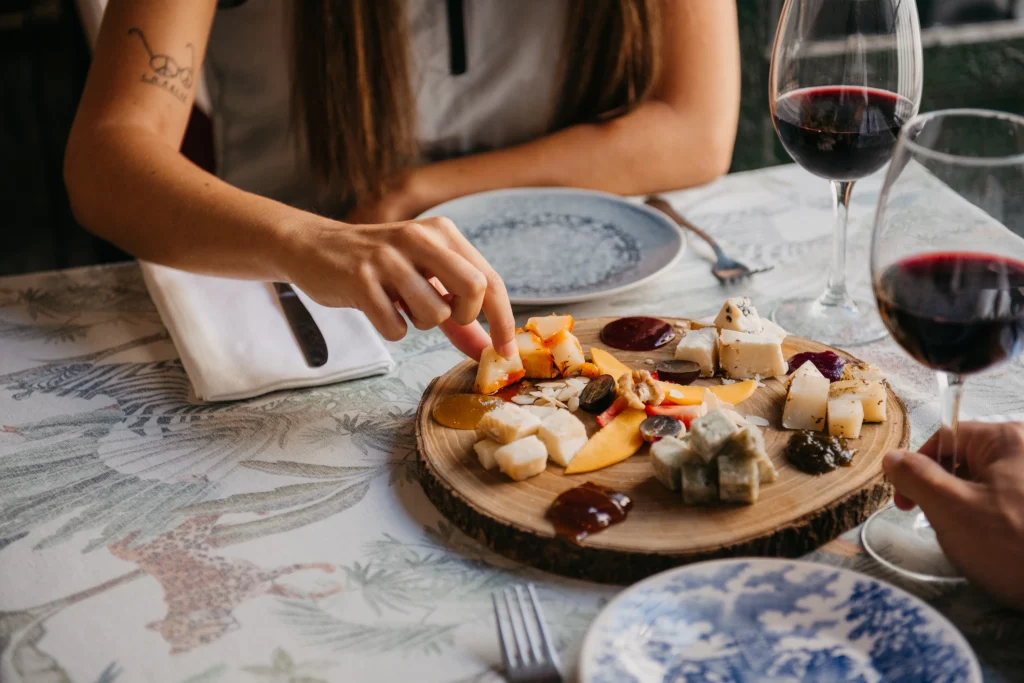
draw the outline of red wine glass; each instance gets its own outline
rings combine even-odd
[[[904,126],[880,196],[873,233],[871,265],[875,295],[882,320],[897,343],[919,363],[937,372],[942,413],[938,459],[949,471],[968,477],[957,457],[957,424],[965,377],[1015,358],[1024,347],[1024,117],[982,110],[951,110],[919,115]],[[925,516],[919,511],[909,513],[890,506],[872,516],[862,530],[863,545],[878,560],[898,572],[922,580],[948,582],[961,580],[958,571],[947,561]]]
[[[770,107],[775,128],[782,145],[799,166],[831,182],[835,220],[831,265],[827,287],[819,297],[786,299],[772,312],[772,319],[792,334],[839,346],[862,344],[882,338],[886,333],[871,302],[853,300],[846,287],[846,237],[851,194],[855,182],[881,169],[890,160],[901,126],[918,112],[922,88],[922,53],[917,9],[914,0],[785,0],[774,44],[769,85]]]

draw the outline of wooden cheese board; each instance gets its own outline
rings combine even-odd
[[[590,474],[564,475],[561,467],[549,463],[544,473],[520,483],[480,466],[471,448],[477,439],[475,432],[442,427],[431,418],[435,404],[449,394],[471,392],[477,364],[467,360],[431,383],[419,404],[416,425],[422,487],[433,504],[462,530],[504,556],[555,573],[607,583],[629,583],[674,566],[700,560],[747,555],[798,557],[861,523],[890,497],[893,491],[882,475],[881,459],[888,450],[908,447],[910,424],[904,403],[888,388],[887,422],[864,425],[860,438],[849,443],[857,449],[852,466],[818,476],[804,474],[787,463],[783,451],[793,432],[781,429],[781,415],[787,390],[779,379],[770,379],[737,409],[741,414],[762,416],[771,425],[763,429],[767,450],[780,473],[777,481],[763,486],[756,504],[690,507],[655,479],[647,447],[624,462]],[[557,494],[590,480],[630,495],[635,505],[627,520],[575,544],[556,536],[544,514]],[[600,329],[614,318],[577,321],[574,331],[588,355],[591,347],[606,349],[634,369],[650,369],[647,359],[658,361],[672,358],[674,342],[654,352],[625,352],[605,347],[599,340]],[[851,354],[808,340],[787,336],[782,349],[787,359],[799,352],[831,350],[854,361]],[[590,434],[598,430],[594,418],[581,411],[576,413],[586,424]],[[716,378],[696,382],[709,385],[722,382]]]

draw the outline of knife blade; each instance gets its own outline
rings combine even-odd
[[[311,367],[321,367],[328,361],[328,350],[325,338],[307,309],[291,285],[277,282],[273,285],[286,318],[307,363]]]

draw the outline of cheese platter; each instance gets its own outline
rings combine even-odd
[[[877,369],[839,350],[792,336],[758,315],[748,298],[728,299],[712,326],[688,320],[647,318],[573,320],[569,315],[532,318],[517,335],[520,358],[483,357],[480,365],[468,360],[432,382],[421,401],[416,422],[422,485],[430,501],[457,526],[501,554],[552,572],[604,582],[627,583],[686,562],[738,555],[801,556],[864,520],[890,497],[891,489],[881,473],[881,457],[889,450],[909,445],[909,421],[904,407]],[[466,403],[482,405],[467,420]]]

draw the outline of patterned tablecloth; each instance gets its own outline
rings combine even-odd
[[[489,593],[507,583],[527,579],[537,583],[564,661],[574,663],[583,634],[598,611],[619,589],[550,576],[499,558],[457,531],[430,506],[417,483],[413,415],[429,380],[460,360],[438,333],[413,334],[392,349],[400,368],[390,376],[225,405],[198,405],[134,264],[0,278],[0,681],[7,683],[217,682],[312,683],[319,681],[500,681]],[[776,270],[731,288],[721,288],[709,273],[704,246],[695,240],[679,267],[655,283],[613,300],[564,307],[576,317],[623,314],[701,317],[715,312],[726,294],[750,294],[764,313],[783,295],[814,292],[822,286],[830,243],[831,205],[826,184],[791,166],[728,177],[708,186],[671,195],[676,208],[723,240],[742,260],[774,262]],[[989,681],[1024,680],[1024,616],[1000,608],[971,587],[948,591],[909,585],[953,620],[976,648]],[[939,413],[933,377],[886,339],[856,351],[883,368],[911,411],[915,447],[936,428]],[[968,387],[965,410],[971,415],[1024,411],[1024,372],[1019,361],[976,379]],[[880,179],[871,177],[854,191],[850,254],[853,290],[868,297],[867,244]],[[883,576],[850,533],[811,555],[811,559]]]

